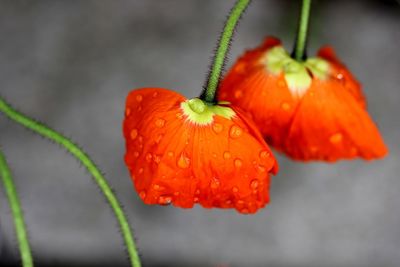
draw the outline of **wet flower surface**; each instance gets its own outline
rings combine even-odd
[[[269,144],[293,158],[300,160],[323,160],[332,161],[360,157],[366,159],[382,158],[387,153],[387,149],[374,123],[366,111],[366,104],[360,85],[348,70],[338,59],[331,47],[323,47],[318,53],[317,57],[307,59],[301,62],[292,59],[282,46],[280,40],[268,36],[260,47],[246,52],[234,65],[223,80],[219,93],[219,99],[229,101],[247,111],[256,123]]]
[[[125,160],[140,198],[147,204],[172,204],[179,207],[190,208],[197,203],[207,208],[215,207],[222,208],[234,208],[243,213],[253,213],[269,202],[270,173],[276,174],[277,164],[275,159],[253,122],[244,116],[242,112],[226,103],[221,103],[217,105],[209,105],[197,98],[188,100],[179,94],[165,89],[147,88],[132,91],[127,98],[124,125],[124,134],[126,141],[126,151]]]

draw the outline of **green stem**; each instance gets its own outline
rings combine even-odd
[[[208,76],[206,88],[201,97],[204,100],[209,103],[216,103],[215,99],[216,91],[219,85],[221,73],[226,59],[227,52],[228,52],[233,33],[241,16],[247,7],[251,0],[238,0],[235,4],[230,13],[224,27],[222,34],[221,34],[217,50],[213,60],[211,70]]]
[[[303,0],[302,3],[302,7],[300,13],[299,23],[296,41],[295,43],[294,54],[294,58],[298,61],[303,61],[305,58],[305,52],[307,40],[308,27],[309,21],[310,10],[311,4],[311,0]]]
[[[108,201],[118,221],[130,259],[131,265],[135,267],[141,267],[140,259],[138,255],[133,237],[127,219],[119,202],[107,181],[97,167],[86,153],[70,140],[59,133],[41,123],[34,120],[22,114],[14,109],[0,97],[0,111],[4,113],[8,118],[45,137],[64,147],[68,151],[80,161],[88,170]]]
[[[29,243],[25,224],[23,214],[19,200],[16,188],[13,182],[12,176],[4,155],[0,149],[0,172],[5,189],[14,221],[15,228],[23,267],[33,267],[33,263],[32,256]]]

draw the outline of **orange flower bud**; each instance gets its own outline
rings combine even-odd
[[[277,163],[270,150],[252,121],[246,118],[241,111],[231,106],[227,103],[220,103],[216,105],[209,105],[197,98],[188,100],[179,94],[165,89],[151,88],[133,90],[127,98],[124,124],[123,129],[126,142],[126,149],[125,160],[137,191],[142,200],[147,204],[172,204],[184,208],[191,208],[196,203],[200,203],[203,207],[234,208],[243,213],[253,213],[266,204],[269,200],[270,173],[276,174],[277,168]]]

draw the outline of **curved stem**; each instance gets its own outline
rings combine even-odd
[[[59,133],[41,123],[34,120],[22,114],[14,109],[0,97],[0,111],[4,113],[8,118],[45,137],[62,146],[74,156],[86,167],[103,193],[112,209],[120,226],[121,230],[130,259],[131,265],[135,267],[141,267],[140,259],[138,255],[133,237],[127,219],[119,202],[107,181],[94,163],[86,153],[70,140]]]
[[[226,57],[234,31],[241,16],[247,7],[251,0],[238,0],[235,4],[230,13],[226,22],[222,33],[220,37],[218,47],[213,59],[213,61],[210,73],[209,73],[204,92],[201,97],[204,100],[209,103],[216,103],[215,99],[216,91],[219,85],[222,70],[225,63]]]
[[[305,58],[305,52],[307,40],[308,27],[309,21],[310,10],[311,4],[311,0],[303,0],[302,3],[302,7],[300,13],[299,23],[296,41],[295,40],[294,57],[297,61],[303,61]]]
[[[20,252],[22,261],[22,267],[33,267],[33,263],[32,256],[28,239],[26,228],[24,221],[23,214],[19,200],[16,188],[13,181],[12,176],[4,155],[0,149],[0,175],[1,173],[3,183],[9,203],[12,214],[13,219]]]

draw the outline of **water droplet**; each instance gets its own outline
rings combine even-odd
[[[166,154],[170,157],[173,157],[174,156],[174,152],[170,151]]]
[[[333,144],[337,144],[341,142],[343,138],[343,135],[341,133],[338,133],[331,135],[329,139],[329,141]]]
[[[163,134],[159,134],[155,140],[155,143],[158,143],[156,144],[160,143],[161,139],[163,138]]]
[[[140,198],[143,200],[144,200],[146,196],[146,192],[145,191],[141,191],[139,194]]]
[[[244,208],[239,211],[243,214],[248,214],[249,212],[250,211],[246,208]]]
[[[142,143],[143,142],[143,138],[144,137],[140,136],[138,138],[139,143]]]
[[[211,190],[212,189],[217,189],[220,185],[220,180],[219,182],[218,178],[213,177],[210,183]]]
[[[270,152],[265,150],[263,150],[259,153],[259,157],[262,159],[266,159],[270,156]]]
[[[155,163],[158,164],[161,162],[161,157],[159,155],[155,155],[153,158]]]
[[[144,171],[143,167],[142,169],[141,167],[138,171],[139,174],[142,174]]]
[[[165,120],[160,118],[155,121],[155,125],[159,128],[162,128],[165,124]]]
[[[215,153],[212,154],[213,158],[217,158],[217,154]]]
[[[234,124],[231,128],[229,133],[230,137],[235,138],[237,138],[241,136],[243,132],[243,131],[239,126],[235,125]]]
[[[199,202],[199,197],[194,197],[194,201],[195,203]]]
[[[238,99],[242,97],[243,96],[243,92],[240,90],[235,90],[234,95],[235,98]]]
[[[154,92],[152,96],[154,97],[154,98],[158,96],[158,92]]]
[[[229,151],[225,151],[223,154],[223,158],[226,159],[226,160],[231,158],[231,153]]]
[[[309,149],[311,153],[315,153],[319,150],[318,146],[310,146]]]
[[[152,154],[151,153],[147,153],[145,157],[146,161],[150,163],[152,159]]]
[[[197,189],[195,192],[196,195],[199,195],[200,193],[200,189]]]
[[[140,153],[136,151],[135,152],[134,150],[133,155],[135,158],[139,157]]]
[[[185,169],[189,167],[190,163],[190,160],[183,152],[179,157],[177,161],[177,166],[180,168]]]
[[[183,114],[181,112],[177,112],[179,113],[176,113],[176,118],[178,119],[182,119],[183,118]]]
[[[131,114],[131,109],[130,108],[126,108],[125,115],[128,116]]]
[[[290,109],[290,105],[288,103],[284,102],[283,104],[282,102],[281,108],[285,111],[291,110]]]
[[[177,191],[173,193],[175,197],[176,196],[179,196],[180,194],[181,193]]]
[[[229,200],[227,200],[224,202],[228,205],[232,204],[232,201],[228,199]]]
[[[243,165],[243,161],[241,159],[237,158],[234,160],[234,163],[235,167],[239,168]]]
[[[244,201],[242,200],[238,200],[237,203],[239,205],[244,205]]]
[[[136,97],[136,101],[141,102],[143,100],[143,96],[141,95],[137,95]]]
[[[161,186],[158,184],[154,184],[153,187],[154,190],[158,191],[162,191],[166,188],[162,186]]]
[[[342,80],[344,77],[345,76],[341,73],[338,73],[336,77],[337,79]]]
[[[140,112],[142,109],[142,107],[140,106],[137,108],[138,109],[136,110]]]
[[[256,179],[255,179],[251,181],[250,186],[251,188],[255,190],[256,189],[257,189],[259,185],[259,181]]]
[[[131,129],[130,136],[131,140],[137,139],[135,138],[138,136],[138,132],[137,129],[133,129],[132,131]]]
[[[233,193],[237,193],[239,191],[238,187],[233,187],[232,190]]]
[[[262,165],[258,165],[257,168],[258,171],[262,173],[266,172],[266,167]]]
[[[172,200],[172,197],[170,196],[160,196],[158,200],[158,203],[162,205],[166,205],[171,204]]]
[[[212,127],[213,131],[218,134],[222,132],[223,130],[223,125],[219,123],[214,123]]]

